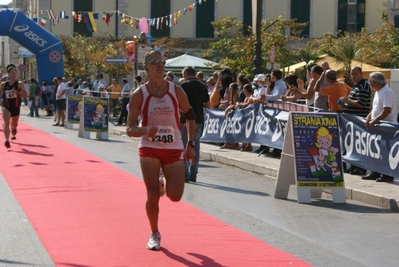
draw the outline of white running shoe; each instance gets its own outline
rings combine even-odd
[[[151,233],[149,240],[146,246],[147,249],[156,251],[160,250],[160,246],[161,236],[159,231],[155,233]]]
[[[162,170],[161,168],[159,175],[160,192],[160,196],[163,196],[165,193],[165,186],[166,180]]]

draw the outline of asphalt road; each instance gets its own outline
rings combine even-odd
[[[399,216],[393,212],[350,200],[345,204],[333,204],[328,195],[324,195],[321,201],[313,201],[310,205],[296,203],[295,190],[290,190],[289,200],[274,199],[275,181],[258,174],[247,172],[237,168],[208,161],[201,161],[197,183],[186,184],[183,200],[188,203],[260,239],[316,266],[330,267],[335,266],[398,266],[399,258],[398,250],[399,244]],[[51,262],[22,211],[4,182],[0,178],[0,239],[0,266],[52,266]],[[123,136],[110,135],[108,141],[98,141],[92,135],[91,139],[78,138],[77,129],[71,130],[51,126],[52,118],[29,118],[21,115],[21,120],[35,127],[51,133],[61,139],[77,146],[136,176],[141,177],[137,152],[137,141]]]

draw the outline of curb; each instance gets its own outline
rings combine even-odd
[[[243,161],[232,157],[228,157],[216,154],[205,150],[200,150],[200,158],[206,160],[215,162],[230,166],[232,166],[248,171],[264,175],[267,178],[276,180],[277,178],[278,169],[272,168],[264,165],[260,165]],[[399,212],[399,199],[394,199],[375,194],[357,189],[346,186],[345,190],[346,198],[374,206],[390,210],[395,212]],[[122,136],[126,135],[126,131],[121,129],[113,128],[112,130],[114,134]],[[331,194],[330,191],[323,190],[324,193]]]

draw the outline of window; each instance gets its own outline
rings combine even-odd
[[[89,12],[93,11],[93,0],[84,0],[86,1],[78,0],[74,0],[73,3],[73,9],[78,15],[80,11],[83,12]],[[92,37],[92,33],[88,30],[87,26],[83,19],[80,23],[76,20],[73,20],[73,32],[88,37]]]
[[[171,0],[152,0],[151,3],[151,18],[159,18],[164,17],[164,20],[162,24],[162,29],[159,25],[158,29],[157,26],[151,26],[151,33],[152,37],[156,38],[160,38],[169,36],[170,34],[170,27],[166,25],[165,17],[168,17],[168,23],[174,23],[170,19],[169,15],[171,14]]]
[[[291,0],[291,19],[296,19],[296,22],[301,23],[307,22],[310,23],[310,0]],[[309,37],[309,25],[301,32],[301,37]]]
[[[215,20],[215,1],[213,0],[208,0],[205,2],[203,1],[201,5],[197,1],[196,8],[196,37],[199,38],[214,38],[214,29],[212,25],[211,26],[211,22]]]
[[[252,1],[246,1],[244,0],[243,7],[243,16],[244,30],[244,34],[247,35],[251,34],[252,33],[248,31],[248,27],[251,26],[252,26]]]
[[[339,0],[338,5],[338,30],[344,32],[357,32],[361,30],[365,25],[365,0]]]

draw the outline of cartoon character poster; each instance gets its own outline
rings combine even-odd
[[[84,111],[84,131],[101,132],[108,132],[108,116],[109,110],[108,99],[106,98],[88,97],[84,97],[83,105]]]
[[[338,120],[338,115],[334,113],[292,113],[292,119],[294,142],[294,149],[298,186],[311,187],[344,187],[341,152],[339,127]]]
[[[83,112],[83,97],[81,96],[68,96],[68,106],[67,117],[68,123],[73,124],[79,124],[80,118],[82,116]]]

